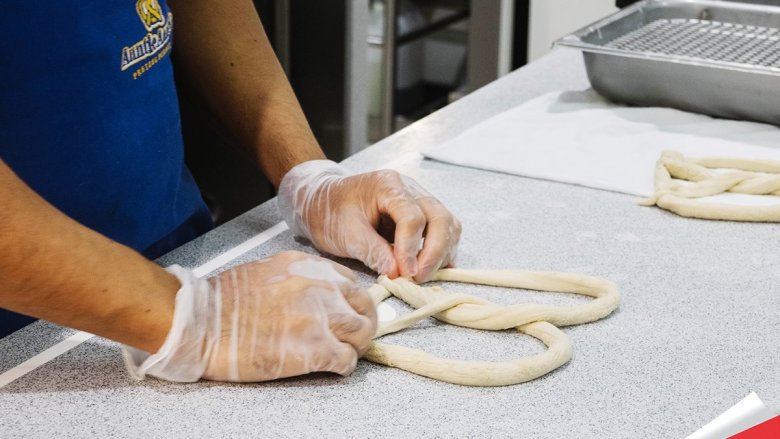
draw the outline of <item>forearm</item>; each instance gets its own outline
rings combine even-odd
[[[2,229],[0,236],[0,307],[90,332],[151,352],[155,352],[163,342],[170,327],[178,281],[164,270],[127,247],[118,244],[68,218],[36,194],[25,184],[0,159],[0,222]]]
[[[250,0],[169,0],[175,19],[174,52],[179,66],[221,121],[243,148],[250,152],[271,182],[277,187],[286,172],[299,163],[324,157],[285,75],[270,45],[254,6]]]

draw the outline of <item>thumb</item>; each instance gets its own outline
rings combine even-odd
[[[353,237],[348,242],[346,251],[350,257],[357,259],[361,261],[370,268],[380,274],[385,274],[391,277],[398,277],[398,270],[391,245],[377,233],[371,225],[365,222],[361,222],[356,224],[352,231]]]

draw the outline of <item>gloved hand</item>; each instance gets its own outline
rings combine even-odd
[[[356,284],[354,274],[347,268],[327,260],[297,252],[284,252],[267,259],[235,267],[207,280],[197,278],[190,271],[175,265],[167,269],[182,282],[176,297],[173,324],[163,346],[153,355],[126,346],[124,351],[127,365],[132,376],[141,379],[147,374],[170,381],[193,382],[201,378],[222,381],[247,382],[264,381],[322,371],[348,375],[354,370],[359,356],[365,352],[376,330],[375,306],[367,292]]]
[[[281,214],[294,233],[307,238],[319,249],[334,255],[358,259],[377,272],[392,277],[400,276],[411,277],[418,282],[425,282],[440,268],[453,264],[461,231],[461,224],[440,202],[411,179],[391,170],[383,170],[351,176],[343,167],[331,161],[313,160],[298,165],[287,173],[280,184],[278,203]]]

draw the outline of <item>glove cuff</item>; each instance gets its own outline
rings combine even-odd
[[[123,353],[128,371],[133,378],[141,380],[147,375],[170,381],[183,382],[196,382],[205,372],[209,355],[204,349],[209,330],[219,332],[220,301],[219,292],[214,290],[207,280],[196,277],[192,272],[177,265],[172,265],[165,270],[176,276],[182,285],[176,295],[173,322],[165,341],[157,353],[152,354],[127,346],[123,346]],[[216,312],[210,312],[214,307]]]
[[[339,164],[329,160],[310,160],[297,165],[285,174],[280,184],[278,192],[277,205],[280,214],[294,234],[311,239],[302,219],[303,206],[314,188],[318,187],[321,181],[327,177],[343,177],[351,174],[348,170]]]

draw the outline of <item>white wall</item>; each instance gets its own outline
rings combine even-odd
[[[532,0],[530,7],[529,54],[529,62],[549,52],[554,41],[565,35],[613,12],[617,11],[614,0]]]

